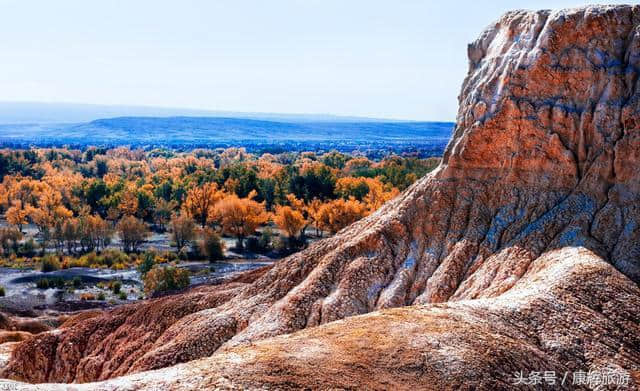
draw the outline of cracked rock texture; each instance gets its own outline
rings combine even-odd
[[[4,377],[27,382],[93,382],[125,375],[116,379],[79,386],[72,389],[159,389],[226,388],[511,389],[515,371],[568,371],[611,370],[630,376],[630,388],[640,383],[640,175],[640,6],[600,6],[558,11],[510,12],[486,29],[468,49],[470,67],[462,88],[456,128],[440,167],[372,215],[300,253],[219,286],[199,288],[186,293],[121,307],[16,344],[3,372]],[[580,387],[540,385],[541,390]],[[28,388],[32,386],[11,382],[4,385]],[[49,389],[68,387],[48,384]]]

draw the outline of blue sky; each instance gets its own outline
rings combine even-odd
[[[58,0],[54,1],[0,0],[0,100],[142,105],[256,112],[317,113],[424,120],[455,120],[459,88],[467,69],[466,44],[474,40],[481,30],[508,9],[560,8],[597,2],[565,1],[410,1],[273,0],[269,1],[215,0],[188,0],[174,1],[152,0],[118,1]]]

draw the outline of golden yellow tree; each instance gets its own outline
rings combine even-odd
[[[264,179],[275,178],[282,173],[284,169],[283,165],[276,162],[274,156],[268,153],[265,153],[260,157],[256,163],[257,167],[257,174],[259,178]]]
[[[74,214],[64,206],[62,202],[62,197],[61,193],[46,185],[38,195],[37,205],[32,205],[27,208],[29,216],[34,224],[37,226],[43,240],[46,241],[49,239],[50,230],[55,226],[57,222],[70,219]]]
[[[131,190],[127,190],[122,194],[118,208],[122,216],[134,216],[138,209],[138,199],[136,194]]]
[[[351,198],[364,202],[370,211],[374,211],[383,205],[387,201],[399,194],[399,190],[381,182],[379,178],[357,177],[344,177],[337,180],[335,191],[337,195],[346,199]]]
[[[6,219],[9,224],[17,226],[19,231],[22,232],[24,224],[27,224],[27,218],[29,214],[29,209],[26,208],[21,200],[15,200],[11,202],[11,206],[7,210],[5,214]]]
[[[224,233],[228,234],[237,238],[239,248],[243,248],[243,242],[244,238],[254,233],[257,228],[268,221],[270,216],[266,211],[264,202],[260,203],[252,199],[256,195],[253,190],[247,198],[238,198],[235,194],[229,195],[216,204],[214,214],[221,224]]]
[[[307,222],[302,213],[289,206],[277,206],[273,220],[278,227],[287,234],[288,238],[292,239],[297,237],[307,223]]]
[[[318,215],[318,223],[323,230],[327,230],[333,233],[337,232],[365,216],[369,213],[367,206],[363,203],[352,198],[348,199],[349,200],[339,199],[324,204],[319,208]]]
[[[336,182],[335,193],[340,197],[347,199],[351,197],[361,201],[369,192],[368,178],[360,177],[356,178],[352,177],[345,177],[339,178]]]
[[[8,208],[9,204],[8,195],[8,191],[7,187],[4,183],[0,183],[0,212]]]
[[[377,178],[367,178],[367,185],[369,189],[368,194],[364,197],[363,201],[367,206],[371,213],[379,208],[385,203],[399,194],[399,190],[396,188],[389,185],[385,185]]]
[[[29,214],[31,209],[37,202],[37,195],[41,193],[44,186],[42,182],[30,178],[14,177],[6,177],[3,184],[5,194],[2,197],[2,201],[8,207],[5,216],[9,224],[16,225],[21,233],[23,227],[28,221]]]
[[[141,221],[132,216],[125,216],[116,224],[116,229],[121,239],[123,251],[129,253],[137,250],[139,247],[150,235],[146,225]]]
[[[189,217],[185,215],[178,215],[174,214],[171,219],[171,235],[172,239],[175,243],[178,251],[180,251],[195,238],[196,232],[196,226],[194,221]]]
[[[113,234],[113,230],[110,224],[98,215],[93,215],[85,214],[80,216],[77,220],[78,225],[77,230],[77,235],[80,241],[80,244],[84,252],[96,250],[105,249],[111,241]]]
[[[224,197],[225,193],[219,189],[215,183],[208,183],[199,187],[195,187],[190,190],[183,205],[183,209],[186,213],[189,216],[199,223],[204,228],[210,220],[213,215],[214,208],[217,202],[221,200]]]
[[[301,212],[305,209],[305,205],[304,200],[298,199],[295,195],[290,193],[286,195],[287,200],[293,209]]]
[[[239,180],[232,178],[228,178],[223,185],[226,192],[231,193],[235,193],[237,188],[239,184]]]
[[[365,157],[355,157],[355,158],[348,160],[345,164],[343,171],[349,174],[357,172],[359,170],[367,169],[372,166],[372,162]]]
[[[316,236],[321,236],[320,218],[319,213],[320,209],[323,204],[321,200],[317,198],[312,199],[305,207],[307,214],[307,220],[309,224],[313,224],[316,232]]]
[[[82,183],[83,179],[82,175],[78,173],[74,173],[71,169],[57,170],[59,169],[49,169],[46,174],[41,180],[51,187],[53,191],[60,193],[61,197],[61,202],[67,209],[71,209],[73,205],[80,203],[78,197],[74,194],[73,189],[80,185]]]
[[[301,213],[305,221],[305,225],[302,227],[301,231],[303,238],[306,234],[306,230],[309,226],[314,225],[316,236],[321,236],[322,224],[321,219],[324,217],[320,215],[320,213],[323,203],[319,198],[315,198],[310,201],[305,203],[304,200],[299,199],[293,194],[288,194],[286,197],[292,209]],[[324,212],[325,214],[328,210],[326,208]]]

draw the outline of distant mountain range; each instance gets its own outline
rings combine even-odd
[[[125,117],[172,117],[176,116],[237,118],[292,122],[372,122],[404,122],[399,120],[395,120],[324,114],[299,114],[265,113],[205,110],[182,108],[172,108],[144,106],[105,105],[66,103],[16,102],[0,102],[0,124],[41,124],[82,123],[104,118]]]
[[[429,155],[436,155],[441,153],[452,133],[453,123],[445,122],[418,122],[335,116],[271,114],[232,113],[228,116],[218,115],[195,115],[166,116],[173,109],[158,109],[146,108],[149,115],[124,116],[94,119],[86,121],[66,122],[71,119],[88,118],[94,115],[109,114],[103,106],[89,108],[72,104],[66,115],[62,105],[37,113],[27,114],[31,110],[37,109],[38,103],[12,113],[8,104],[0,104],[0,145],[9,146],[44,145],[114,145],[188,147],[219,147],[232,146],[267,147],[278,145],[283,149],[312,150],[332,148],[349,150],[366,148],[383,149],[387,146],[392,150],[419,150]],[[113,107],[111,112],[131,111],[138,112],[136,108]],[[60,122],[49,122],[55,118]]]

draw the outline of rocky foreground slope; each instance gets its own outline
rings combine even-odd
[[[118,308],[56,331],[41,334],[17,345],[2,375],[26,382],[95,382],[72,389],[315,388],[420,389],[513,389],[514,372],[556,371],[558,384],[540,383],[539,389],[576,389],[584,385],[559,383],[566,372],[610,371],[629,378],[629,388],[640,385],[640,152],[640,6],[615,6],[556,11],[510,12],[485,30],[469,48],[470,69],[462,87],[456,130],[439,168],[371,216],[300,253],[227,284]],[[47,389],[68,387],[48,384]]]

